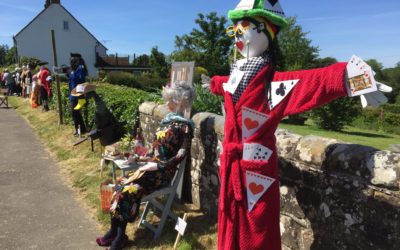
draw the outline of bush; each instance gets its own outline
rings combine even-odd
[[[197,112],[209,112],[221,115],[222,114],[221,107],[221,103],[223,102],[223,98],[212,94],[209,90],[205,89],[200,85],[202,84],[195,84],[196,96],[196,98],[193,104],[193,109]]]
[[[328,104],[316,109],[310,111],[310,117],[320,129],[321,128],[327,130],[339,131],[343,129],[345,125],[350,124],[357,116],[361,109],[357,99],[353,98],[346,97],[335,100]]]
[[[116,85],[122,85],[135,88],[142,89],[154,92],[158,90],[168,82],[168,79],[160,77],[154,74],[145,72],[140,74],[134,74],[126,72],[121,72],[115,71],[113,72],[109,72],[106,77],[104,81]]]
[[[142,88],[142,87],[138,81],[137,83],[137,81],[133,74],[127,72],[113,71],[112,72],[108,72],[106,77],[105,81],[115,85],[123,85],[135,88]]]
[[[102,98],[113,115],[121,122],[126,122],[128,130],[132,130],[134,124],[138,116],[138,108],[140,104],[146,101],[155,101],[157,102],[161,100],[161,96],[156,94],[151,94],[141,90],[124,86],[117,86],[109,84],[98,84],[96,91]],[[69,92],[67,84],[61,84],[61,98],[63,110],[63,116],[66,122],[72,122],[69,104]],[[88,122],[92,124],[95,107],[93,100],[90,100],[88,105],[82,111]],[[49,105],[51,109],[57,109],[57,98],[52,98]]]
[[[357,118],[352,124],[357,127],[367,129],[389,133],[400,134],[400,113],[389,112],[394,110],[395,112],[396,108],[391,107],[396,105],[390,105],[386,104],[381,106],[381,108],[369,108],[363,109],[361,113]]]

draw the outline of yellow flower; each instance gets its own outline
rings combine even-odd
[[[156,134],[158,140],[164,138],[165,138],[166,134],[166,131],[160,131],[156,133]]]
[[[122,192],[129,192],[130,194],[135,193],[137,192],[137,188],[133,185],[131,185],[124,187],[124,188]]]

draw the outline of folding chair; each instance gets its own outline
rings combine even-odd
[[[174,200],[176,193],[179,197],[182,187],[182,183],[185,167],[186,160],[186,156],[179,165],[174,177],[171,183],[168,187],[158,190],[142,198],[142,206],[144,203],[145,207],[139,221],[138,226],[143,225],[154,233],[153,239],[156,240],[160,237],[164,226],[168,217],[172,218],[173,220],[177,220],[178,216],[171,211],[171,207]],[[149,223],[146,219],[147,215],[151,206],[155,213],[157,209],[162,212],[161,215],[160,220],[158,225],[153,225]],[[161,197],[166,196],[167,198],[164,204],[156,199]]]

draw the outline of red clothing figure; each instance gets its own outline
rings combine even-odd
[[[280,121],[286,116],[307,111],[327,103],[338,97],[347,96],[345,81],[346,63],[338,63],[325,68],[288,72],[276,72],[268,65],[258,72],[254,79],[248,85],[235,105],[231,93],[223,91],[223,83],[228,82],[229,76],[213,76],[210,87],[213,93],[224,96],[226,116],[223,150],[220,161],[220,172],[221,182],[218,217],[218,249],[266,249],[270,250],[281,249],[279,215],[280,204],[278,167],[275,132]],[[274,152],[267,162],[251,161],[242,160],[243,149],[242,134],[242,110],[244,106],[271,116],[246,142],[258,143],[269,148]],[[257,202],[252,211],[248,211],[246,188],[246,170],[270,177],[276,180]],[[274,109],[270,110],[265,89],[272,81],[282,81],[300,79],[294,87]]]
[[[50,72],[45,66],[44,68],[40,70],[39,75],[39,83],[42,87],[43,86],[47,93],[48,97],[50,97],[51,93],[50,83],[49,76],[51,76]]]

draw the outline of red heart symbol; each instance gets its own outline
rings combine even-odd
[[[241,52],[243,49],[244,45],[242,41],[238,41],[237,43],[236,41],[236,46]]]
[[[249,130],[255,128],[257,128],[259,125],[258,121],[254,120],[249,119],[251,118],[246,118],[244,121],[244,123],[247,129]]]
[[[263,191],[264,189],[263,185],[261,184],[257,185],[257,184],[253,182],[249,184],[249,188],[250,190],[253,194],[254,195],[255,195]]]

